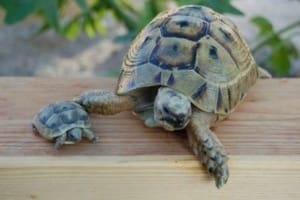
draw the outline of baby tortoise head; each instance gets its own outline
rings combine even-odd
[[[184,129],[189,122],[192,113],[192,109],[191,104],[187,97],[184,95],[178,92],[173,89],[165,87],[161,87],[158,91],[158,93],[155,99],[154,106],[154,117],[155,121],[165,129],[171,131],[179,130]]]

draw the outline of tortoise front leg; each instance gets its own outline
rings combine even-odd
[[[200,161],[215,178],[217,188],[219,188],[226,183],[229,176],[228,168],[227,163],[228,158],[224,149],[222,145],[213,132],[209,128],[210,124],[216,120],[216,115],[199,111],[194,111],[190,122],[187,128],[187,132],[190,145],[196,155],[200,160]]]
[[[98,139],[94,132],[90,129],[88,128],[84,128],[83,131],[83,137],[85,137],[91,142],[96,142]]]
[[[84,107],[89,113],[96,113],[106,115],[112,115],[126,110],[130,110],[134,107],[134,103],[131,97],[127,96],[119,96],[110,91],[100,90],[94,90],[92,91],[88,91],[83,93],[79,96],[74,98],[73,100],[77,103]]]

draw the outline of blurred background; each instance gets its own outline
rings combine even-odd
[[[192,4],[205,5],[227,16],[235,22],[246,39],[258,64],[265,68],[277,77],[295,77],[300,76],[300,58],[299,54],[300,44],[300,0],[262,0],[258,1],[250,0],[175,0],[171,1],[153,0],[0,0],[0,15],[1,19],[0,28],[0,76],[36,76],[59,77],[88,77],[105,76],[118,77],[122,59],[132,39],[154,16],[162,10],[180,5]]]

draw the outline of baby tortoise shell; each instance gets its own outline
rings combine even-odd
[[[237,28],[230,20],[223,16],[206,7],[205,6],[186,6],[163,12],[153,19],[141,32],[134,41],[124,59],[117,89],[117,94],[127,94],[136,90],[136,89],[154,86],[167,86],[176,90],[187,96],[194,105],[204,111],[223,115],[227,115],[232,112],[258,78],[258,69],[256,64],[246,43],[241,36]]]
[[[48,105],[42,108],[34,118],[33,121],[34,128],[36,128],[39,134],[45,138],[51,140],[55,139],[55,138],[64,134],[68,131],[74,128],[80,128],[85,129],[90,128],[90,125],[88,113],[78,104],[72,101],[60,101]]]

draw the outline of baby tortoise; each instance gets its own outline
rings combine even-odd
[[[249,90],[255,83],[258,77],[271,77],[268,73],[257,66],[246,43],[240,34],[237,27],[230,20],[208,8],[190,5],[169,10],[161,13],[152,20],[139,34],[131,45],[123,61],[121,74],[115,92],[100,90],[88,91],[73,99],[82,106],[90,113],[97,113],[105,115],[111,115],[127,110],[132,110],[134,114],[141,118],[147,127],[162,127],[167,130],[172,131],[186,129],[190,146],[201,162],[215,178],[218,189],[227,182],[229,175],[227,163],[228,158],[223,146],[216,136],[210,129],[212,124],[225,118],[234,111],[237,106],[244,98]]]
[[[43,137],[50,140],[54,140],[55,144],[55,148],[58,149],[64,144],[72,144],[76,143],[80,141],[82,137],[86,137],[91,141],[95,141],[97,136],[93,133],[90,128],[90,124],[88,114],[80,105],[72,101],[60,101],[43,107],[33,119],[33,126],[34,132],[38,133]]]

